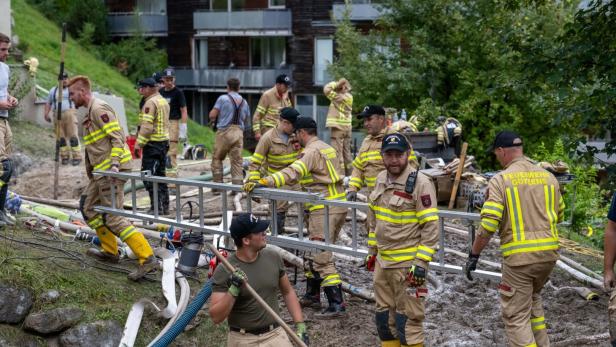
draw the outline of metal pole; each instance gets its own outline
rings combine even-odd
[[[301,242],[303,239],[303,232],[304,222],[303,220],[304,216],[303,203],[299,202],[297,203],[298,207],[298,214],[297,212],[298,218],[298,237]]]
[[[176,221],[180,222],[182,218],[181,211],[181,189],[181,185],[177,183],[176,184],[176,196],[175,194],[176,200]],[[192,213],[192,206],[191,208],[191,215]]]
[[[203,192],[203,188],[199,186],[198,190],[199,210],[199,226],[202,227],[204,226],[204,207]]]
[[[60,125],[63,96],[63,86],[64,64],[66,41],[66,23],[62,23],[61,49],[60,64],[60,68],[58,77],[57,98],[56,114],[55,135],[56,144],[55,149],[54,179],[53,196],[56,201],[58,198],[59,170],[60,135]]]

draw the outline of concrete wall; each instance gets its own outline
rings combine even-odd
[[[10,37],[12,37],[11,25],[12,21],[11,16],[11,0],[0,0],[0,32]]]

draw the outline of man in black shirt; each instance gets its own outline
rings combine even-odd
[[[183,92],[175,86],[175,82],[174,69],[168,68],[163,71],[162,78],[164,87],[158,90],[162,97],[166,99],[170,106],[169,125],[169,146],[166,176],[176,178],[178,173],[177,161],[178,141],[184,142],[187,138],[187,118],[188,120],[186,100]],[[170,184],[168,188],[174,189],[175,185]]]

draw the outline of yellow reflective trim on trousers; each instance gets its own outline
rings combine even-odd
[[[559,250],[559,242],[558,238],[545,238],[541,239],[518,241],[514,241],[500,246],[503,256],[506,257],[513,254],[552,250]]]
[[[367,245],[370,246],[375,246],[377,245],[376,234],[374,231],[370,231],[368,234]]]
[[[529,321],[531,321],[531,327],[533,331],[542,330],[542,329],[546,329],[545,319],[542,315],[541,317],[533,318]]]
[[[403,224],[418,223],[418,219],[415,211],[410,211],[398,212],[382,207],[371,204],[368,206],[374,211],[376,219],[396,224]]]
[[[322,287],[333,286],[337,285],[342,283],[342,282],[339,275],[337,274],[330,274],[332,275],[325,276],[322,281],[321,284]]]
[[[119,237],[123,242],[129,238],[135,233],[138,231],[136,229],[133,225],[129,226],[122,231],[120,232]]]
[[[420,245],[419,245],[417,249],[416,257],[423,260],[428,262],[432,261],[433,256],[436,252],[436,250],[426,246]]]
[[[556,230],[557,215],[554,209],[555,207],[555,200],[554,202],[555,197],[554,186],[552,185],[544,185],[544,194],[545,200],[546,214],[550,226],[550,230],[553,237],[557,237]]]
[[[397,262],[402,261],[407,261],[415,259],[415,256],[417,251],[417,247],[410,247],[408,248],[392,250],[379,250],[378,255],[382,260],[387,261]]]
[[[508,203],[509,213],[511,217],[512,228],[512,232],[514,241],[523,241],[525,240],[523,220],[523,217],[519,199],[519,195],[517,187],[509,187],[506,191],[506,195]]]
[[[493,219],[485,217],[484,216],[481,220],[481,226],[486,230],[490,232],[494,232],[498,229],[500,224],[498,220]]]
[[[418,212],[415,214],[417,215],[419,224],[423,224],[432,221],[437,221],[438,219],[438,209],[436,208],[430,208]]]

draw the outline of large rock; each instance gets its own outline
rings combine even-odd
[[[42,338],[26,334],[25,332],[18,328],[10,325],[0,325],[0,346],[5,347],[40,347],[47,346]]]
[[[48,291],[41,293],[38,297],[37,302],[49,303],[53,303],[59,299],[61,295],[59,291],[55,290],[48,290]]]
[[[57,308],[51,310],[28,315],[25,320],[23,325],[24,329],[31,330],[43,334],[48,334],[62,331],[73,326],[78,323],[81,318],[84,314],[83,310],[76,308]]]
[[[19,323],[24,319],[32,307],[33,301],[33,297],[30,291],[25,288],[21,288],[11,287],[5,284],[0,284],[0,323]]]
[[[94,347],[117,347],[121,340],[123,329],[117,321],[97,321],[92,323],[84,323],[69,329],[60,335],[60,346],[65,347],[79,347],[83,346]]]

